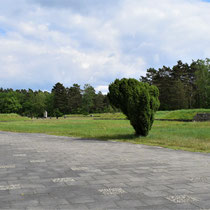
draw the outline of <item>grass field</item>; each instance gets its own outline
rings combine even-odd
[[[0,122],[4,122],[19,121],[30,121],[30,118],[26,117],[23,117],[17,114],[0,114]]]
[[[161,119],[168,120],[166,119],[173,120],[193,120],[193,119],[197,113],[210,113],[210,109],[183,109],[183,110],[165,111],[158,111],[155,116],[156,119]],[[93,114],[92,116],[97,119],[126,119],[126,117],[124,114],[120,113],[101,113],[97,114]],[[81,117],[81,115],[67,115],[67,117]],[[91,116],[89,115],[85,116],[87,117]]]
[[[67,115],[67,117],[93,117],[95,119],[110,119],[108,120],[115,119],[126,119],[126,116],[122,113],[118,112],[116,113],[98,113],[86,115],[79,115],[77,114]]]
[[[55,135],[68,136],[73,136],[89,139],[114,140],[151,145],[155,145],[169,148],[186,150],[191,151],[206,152],[210,152],[210,122],[177,122],[159,121],[155,121],[151,131],[147,137],[138,137],[134,136],[134,131],[128,120],[94,120],[94,117],[87,117],[75,116],[64,119],[65,118],[54,119],[56,118],[48,119],[35,119],[26,121],[22,119],[18,121],[16,120],[11,120],[7,122],[0,122],[0,130],[6,131],[19,132],[28,132],[43,133]],[[113,118],[113,115],[108,117]]]
[[[166,119],[183,120],[193,120],[193,119],[197,113],[210,113],[210,109],[182,109],[184,110],[167,111],[158,111],[156,114],[155,118],[158,119]]]

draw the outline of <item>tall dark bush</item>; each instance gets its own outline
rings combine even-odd
[[[109,85],[109,90],[108,97],[111,104],[117,108],[120,108],[130,121],[131,124],[135,130],[136,135],[147,136],[150,129],[151,129],[154,119],[154,114],[158,109],[160,104],[158,99],[159,93],[158,88],[152,85],[145,83],[140,82],[135,79],[128,79],[124,78],[120,80],[117,79]]]

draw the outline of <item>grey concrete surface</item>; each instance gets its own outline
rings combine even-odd
[[[79,209],[83,210],[90,209],[94,209],[98,210],[105,209],[113,210],[122,209],[130,210],[137,209],[210,209],[210,155],[180,151],[176,151],[164,148],[113,142],[90,140],[84,140],[73,138],[44,135],[45,134],[31,134],[0,132],[0,209],[51,209]]]

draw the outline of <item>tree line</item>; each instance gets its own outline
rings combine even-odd
[[[203,108],[210,108],[210,59],[201,60],[201,59],[196,61],[192,60],[191,64],[183,63],[182,61],[178,61],[172,68],[164,66],[158,69],[148,68],[146,76],[141,76],[140,81],[145,82],[158,87],[160,93],[159,98],[160,102],[160,106],[159,110],[173,110],[180,109]]]
[[[23,89],[19,90],[7,89],[0,88],[0,113],[17,113],[21,115],[32,117],[42,117],[45,110],[48,112],[48,116],[61,116],[65,114],[83,114],[109,112],[119,110],[111,106],[108,97],[100,92],[96,93],[95,88],[88,84],[85,84],[82,90],[78,84],[74,84],[70,87],[65,87],[60,83],[56,83],[50,92],[40,90],[36,91]],[[189,64],[179,61],[172,68],[164,66],[158,69],[150,68],[147,71],[146,76],[141,76],[139,81],[157,86],[160,94],[159,96],[160,106],[159,110],[173,110],[180,109],[203,108],[210,108],[210,59],[200,60],[194,61]]]
[[[34,91],[30,89],[26,90],[26,89],[17,90],[0,88],[0,113],[17,113],[24,116],[33,117],[43,117],[44,110],[48,112],[48,116],[52,116],[58,117],[67,114],[84,114],[95,113],[110,112],[114,109],[110,105],[107,96],[102,94],[100,91],[97,94],[94,88],[90,84],[86,84],[82,90],[79,85],[74,83],[72,87],[65,87],[60,83],[56,83],[50,92],[38,90],[39,91]]]

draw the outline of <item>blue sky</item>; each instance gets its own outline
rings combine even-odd
[[[98,90],[106,92],[108,84],[117,78],[130,77],[138,79],[141,75],[145,75],[147,69],[153,67],[172,66],[179,60],[186,62],[198,59],[203,59],[210,56],[210,1],[192,0],[159,0],[157,5],[157,0],[35,0],[0,0],[0,86],[7,88],[21,89],[26,88],[50,90],[56,82],[60,82],[69,87],[76,83],[82,86],[87,83],[91,84]]]

